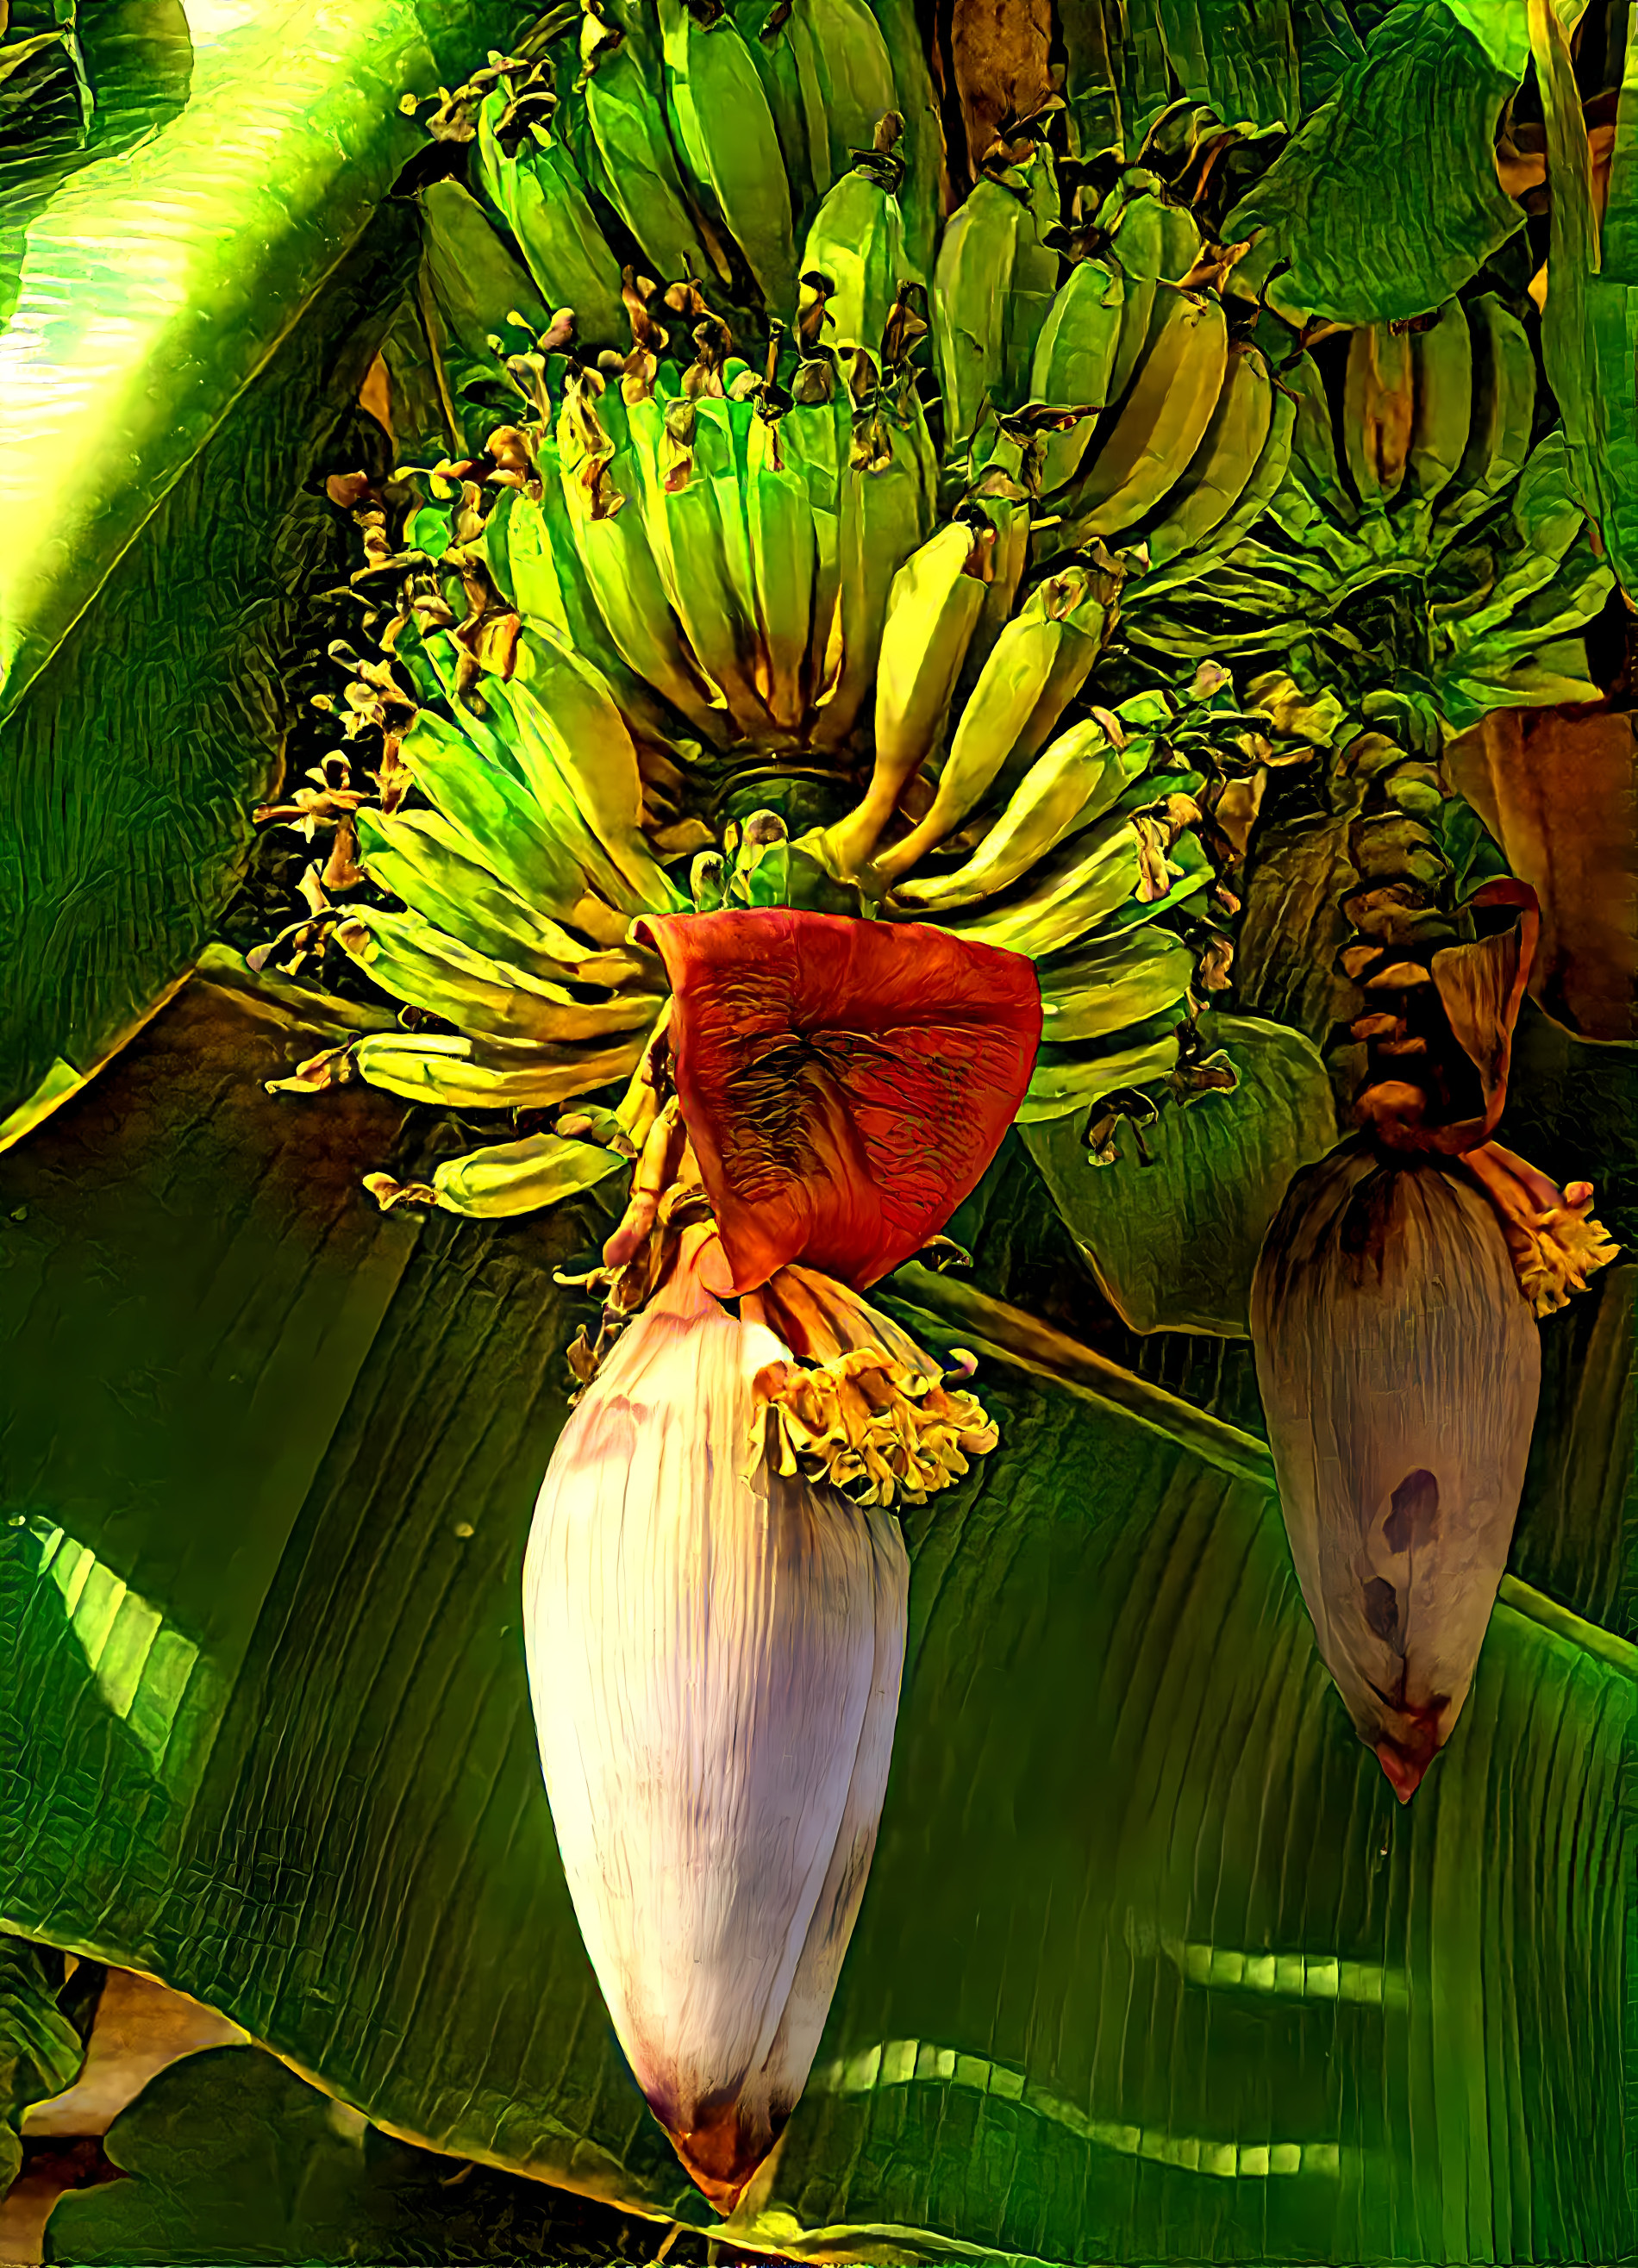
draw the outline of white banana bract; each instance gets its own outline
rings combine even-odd
[[[886,1790],[905,1642],[908,1563],[896,1520],[826,1485],[751,1463],[755,1375],[789,1353],[766,1325],[736,1320],[684,1268],[623,1336],[564,1429],[542,1486],[527,1550],[524,1637],[542,1770],[575,1912],[617,2032],[638,2083],[698,2184],[726,2213],[782,2129],[807,2080],[864,1889]]]

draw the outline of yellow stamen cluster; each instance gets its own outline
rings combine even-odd
[[[1479,1178],[1499,1218],[1522,1289],[1538,1318],[1561,1310],[1575,1292],[1585,1289],[1591,1272],[1611,1262],[1620,1248],[1592,1214],[1593,1192],[1590,1183],[1575,1182],[1561,1191],[1548,1177],[1497,1144],[1486,1144],[1465,1154],[1464,1162]]]
[[[897,1498],[916,1505],[968,1473],[970,1458],[994,1450],[999,1431],[970,1393],[948,1389],[937,1374],[920,1375],[877,1345],[851,1348],[823,1363],[775,1362],[764,1366],[754,1381],[753,1465],[766,1455],[781,1475],[823,1478],[865,1506],[890,1506]]]

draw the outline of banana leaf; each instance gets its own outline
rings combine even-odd
[[[373,217],[419,138],[396,106],[408,84],[425,87],[513,21],[486,0],[436,7],[388,0],[349,8],[301,0],[266,18],[255,11],[201,11],[194,36],[162,7],[142,25],[115,8],[105,47],[86,53],[130,98],[70,166],[30,185],[0,247],[0,308],[8,261],[17,278],[0,349],[0,490],[8,534],[0,571],[0,729],[6,748],[0,836],[0,1144],[82,1082],[175,983],[203,944],[246,850],[247,806],[275,774],[283,719],[279,683],[294,606],[335,539],[325,508],[311,495],[328,439],[354,400],[413,253],[413,216],[398,207]]]
[[[29,2104],[57,2094],[74,2083],[84,2058],[85,2041],[61,2005],[65,1994],[64,1958],[52,1948],[0,1935],[0,2197],[16,2178],[23,2156],[18,2130],[22,2115]]]
[[[1630,600],[1638,593],[1638,387],[1634,358],[1638,350],[1638,30],[1628,15],[1606,204],[1601,220],[1593,201],[1590,146],[1567,30],[1551,0],[1529,0],[1530,36],[1546,127],[1552,217],[1542,338],[1544,364],[1562,416],[1574,479],[1583,504],[1599,530],[1605,556]]]
[[[1614,1632],[1509,1581],[1455,1741],[1405,1814],[1352,1732],[1313,1653],[1260,1443],[1058,1342],[992,1351],[996,1322],[919,1326],[976,1347],[1004,1446],[985,1473],[905,1521],[914,1567],[905,1695],[881,1845],[815,2073],[771,2171],[728,2234],[801,2256],[1119,2262],[1623,2258],[1638,2239],[1624,2154],[1637,2042],[1624,1976],[1638,1858],[1629,1804],[1638,1654]],[[217,2006],[346,2104],[412,2139],[703,2227],[709,2221],[623,2069],[573,1925],[538,1778],[518,1624],[520,1565],[533,1496],[564,1410],[564,1347],[584,1309],[552,1281],[603,1233],[588,1210],[495,1227],[373,1212],[352,1177],[392,1146],[394,1114],[380,1096],[347,1090],[323,1113],[269,1106],[257,1084],[312,1043],[196,983],[88,1090],[0,1163],[0,1311],[11,1352],[4,1461],[7,1624],[20,1698],[0,1921],[43,1941],[144,1969]],[[907,1278],[905,1318],[941,1295]]]
[[[1497,121],[1516,84],[1443,0],[1410,0],[1382,18],[1361,52],[1256,186],[1223,220],[1226,242],[1261,233],[1238,273],[1252,287],[1269,282],[1269,303],[1284,312],[1353,324],[1423,315],[1453,295],[1524,222],[1524,210],[1502,192],[1493,158]]]
[[[1293,1174],[1325,1153],[1339,1138],[1330,1082],[1319,1051],[1299,1034],[1258,1020],[1207,1013],[1199,1020],[1206,1054],[1223,1053],[1238,1083],[1228,1091],[1208,1089],[1181,1107],[1169,1106],[1142,1135],[1122,1134],[1113,1162],[1097,1164],[1082,1140],[1085,1112],[1027,1127],[1022,1135],[1077,1242],[1088,1252],[1105,1293],[1131,1329],[1243,1335],[1249,1330],[1250,1285],[1259,1247]]]

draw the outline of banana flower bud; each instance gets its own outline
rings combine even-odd
[[[1361,1738],[1374,1750],[1399,1801],[1407,1801],[1450,1733],[1470,1690],[1513,1534],[1538,1399],[1540,1355],[1536,1318],[1562,1305],[1617,1249],[1590,1213],[1590,1184],[1564,1189],[1488,1138],[1503,1108],[1512,1035],[1536,936],[1533,895],[1509,880],[1485,887],[1472,906],[1516,917],[1492,935],[1434,954],[1429,987],[1472,1072],[1435,1065],[1432,1093],[1404,1079],[1380,1078],[1360,1099],[1364,1131],[1295,1177],[1265,1239],[1252,1284],[1251,1330],[1282,1512],[1320,1653]]]
[[[891,1507],[951,1484],[997,1440],[979,1404],[855,1290],[926,1243],[983,1172],[1028,1085],[1040,1026],[1038,992],[1027,961],[932,933],[771,909],[655,919],[641,926],[665,958],[673,985],[668,1070],[651,1063],[649,1082],[675,1079],[654,1125],[678,1110],[689,1152],[676,1169],[708,1197],[712,1218],[682,1227],[659,1287],[591,1377],[558,1442],[540,1494],[524,1566],[525,1646],[542,1767],[566,1878],[588,1952],[634,2075],[697,2184],[726,2214],[776,2141],[806,2083],[862,1896],[885,1795],[905,1641],[909,1563]],[[644,1192],[609,1245],[610,1268],[631,1270],[640,1238],[664,1238],[668,1202]]]

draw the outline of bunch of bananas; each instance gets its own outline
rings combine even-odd
[[[1209,696],[1145,691],[1100,707],[1088,683],[1118,622],[1125,558],[1092,540],[1040,571],[1029,550],[1047,427],[982,412],[983,436],[954,475],[941,466],[912,360],[926,326],[904,205],[901,121],[887,112],[813,213],[789,331],[770,320],[757,364],[680,247],[684,275],[662,291],[628,262],[618,280],[629,345],[592,362],[547,334],[503,362],[518,406],[476,456],[431,468],[434,501],[410,513],[395,549],[374,507],[377,555],[402,578],[399,608],[354,714],[393,713],[392,762],[348,823],[366,895],[329,895],[318,912],[343,952],[408,1009],[414,1030],[372,1035],[302,1067],[292,1087],[352,1078],[460,1110],[569,1108],[557,1125],[444,1164],[428,1184],[373,1183],[386,1204],[410,1195],[468,1214],[519,1212],[591,1183],[636,1153],[640,1101],[610,1110],[582,1101],[639,1076],[649,1034],[666,1008],[661,969],[627,938],[638,915],[784,902],[933,924],[1038,962],[1047,1036],[1022,1116],[1057,1116],[1177,1070],[1188,1059],[1201,948],[1223,940],[1200,912],[1214,875],[1195,835]],[[486,165],[535,168],[537,150],[504,158],[498,83],[482,94],[476,135]],[[491,195],[519,220],[528,210],[497,173]],[[1028,160],[1039,196],[1052,161],[1041,144]]]
[[[297,1087],[354,1077],[453,1109],[568,1113],[381,1195],[482,1214],[522,1211],[618,1171],[639,1147],[641,1100],[607,1108],[666,1012],[663,972],[627,935],[638,915],[780,902],[941,927],[1037,961],[1046,1035],[1022,1117],[1051,1118],[1165,1079],[1182,1094],[1233,1079],[1199,1060],[1194,1012],[1228,978],[1227,891],[1199,840],[1204,801],[1221,839],[1246,765],[1242,716],[1223,661],[1246,660],[1259,700],[1273,653],[1295,673],[1288,700],[1411,742],[1504,700],[1575,697],[1571,638],[1607,591],[1552,434],[1535,446],[1534,359],[1521,325],[1492,295],[1450,304],[1420,326],[1353,333],[1335,414],[1313,360],[1259,347],[1272,320],[1232,291],[1235,261],[1152,172],[1061,163],[1044,115],[999,141],[939,239],[937,132],[920,55],[891,55],[865,0],[793,0],[729,11],[717,0],[585,0],[439,102],[432,130],[465,144],[475,199],[446,180],[427,198],[452,456],[424,471],[430,504],[363,500],[372,588],[395,584],[398,607],[349,697],[355,722],[384,719],[387,760],[306,894],[317,924],[404,1009],[408,1031],[372,1035],[300,1069]],[[474,452],[448,375],[457,367],[489,430]],[[486,301],[511,276],[534,282],[529,313]],[[1381,626],[1420,625],[1420,674]]]
[[[1181,587],[1162,570],[1133,578],[1125,595],[1125,631],[1133,646],[1173,663],[1279,656],[1311,690],[1334,692],[1350,713],[1426,755],[1494,708],[1594,699],[1582,632],[1614,587],[1573,486],[1561,430],[1541,431],[1535,351],[1523,321],[1492,291],[1449,300],[1419,324],[1361,326],[1337,342],[1329,379],[1311,357],[1282,374],[1293,418],[1289,461],[1253,527],[1241,529],[1209,578]]]

